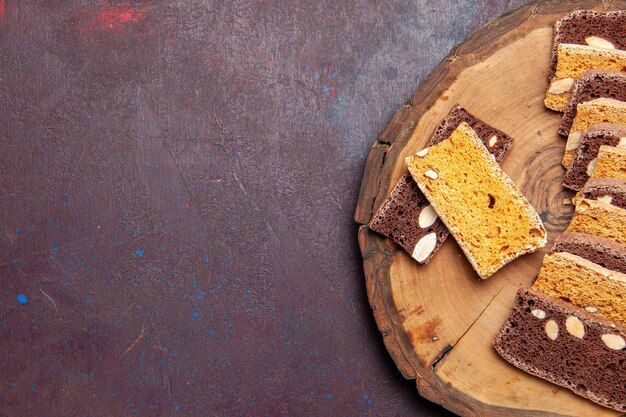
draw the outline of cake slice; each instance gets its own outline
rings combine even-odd
[[[626,274],[626,247],[608,239],[584,233],[565,233],[558,237],[553,246],[552,252],[567,252],[585,259],[598,265],[606,269]]]
[[[554,40],[551,55],[549,78],[553,77],[556,71],[557,65],[558,44],[579,44],[583,45],[611,47],[618,49],[626,49],[626,32],[623,27],[626,27],[626,13],[622,11],[599,12],[591,10],[576,10],[566,15],[555,23],[554,34]]]
[[[626,210],[602,201],[583,199],[579,199],[576,204],[575,213],[566,231],[591,234],[609,239],[626,246]]]
[[[406,158],[406,163],[413,178],[456,240],[479,276],[485,280],[505,264],[525,253],[532,252],[546,245],[547,234],[538,214],[513,182],[501,169],[477,135],[467,123],[461,123],[448,139]]]
[[[370,229],[390,238],[420,263],[424,264],[428,263],[439,249],[448,236],[449,232],[417,185],[408,172],[396,184],[390,194],[376,212],[369,223]],[[426,146],[432,146],[447,138],[461,122],[466,122],[475,130],[483,143],[498,162],[502,161],[510,149],[513,141],[511,137],[479,119],[457,104],[443,120],[428,141]]]
[[[626,210],[626,180],[611,178],[596,178],[588,181],[583,188],[581,196],[583,198],[602,201]]]
[[[620,147],[626,147],[626,126],[608,123],[600,123],[589,127],[581,136],[578,148],[574,150],[566,150],[566,154],[571,153],[575,155],[564,176],[563,185],[568,188],[577,191],[581,190],[595,169],[598,153],[601,145],[615,146]],[[563,162],[568,162],[569,157],[565,156]]]
[[[599,98],[588,102],[582,103],[577,105],[577,111],[566,143],[564,156],[562,164],[567,169],[574,158],[579,147],[583,132],[593,125],[601,123],[609,123],[626,125],[626,102],[616,100],[608,98]]]
[[[586,71],[594,68],[599,69],[606,69],[621,72],[626,68],[626,51],[615,49],[609,49],[584,45],[566,44],[559,44],[557,50],[557,65],[555,75],[552,79],[548,88],[544,102],[545,106],[551,109],[559,111],[565,111],[567,107],[570,97],[570,92],[573,87],[575,80]]]
[[[591,179],[602,178],[613,178],[626,180],[626,149],[602,145],[599,150],[597,160],[594,168],[591,162],[592,170]]]
[[[619,272],[610,270],[581,257],[567,252],[555,252],[545,256],[538,276],[532,286],[533,289],[557,298],[561,298],[589,311],[626,325],[626,275]]]
[[[577,105],[600,97],[610,98],[621,101],[626,101],[626,74],[610,70],[594,69],[586,72],[576,79],[573,87],[568,105],[563,115],[559,130],[559,135],[568,136],[573,121],[576,115]]]
[[[626,328],[589,313],[568,303],[528,289],[519,289],[508,318],[493,340],[493,345],[497,353],[508,362],[526,372],[571,390],[575,393],[596,403],[622,412],[626,411],[626,336]]]

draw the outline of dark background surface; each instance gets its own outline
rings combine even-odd
[[[412,381],[404,381],[386,352],[368,305],[352,216],[368,149],[395,112],[445,56],[473,29],[526,1],[287,1],[283,0],[72,2],[0,0],[0,333],[0,416],[323,416],[410,415],[443,416],[449,413],[419,397]]]

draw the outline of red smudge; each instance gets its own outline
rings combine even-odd
[[[125,6],[113,6],[109,5],[96,11],[92,17],[86,21],[82,31],[88,31],[101,30],[119,32],[123,32],[127,26],[141,22],[146,16],[146,7],[140,8]]]
[[[3,23],[5,10],[5,0],[0,0],[0,25],[4,24]]]

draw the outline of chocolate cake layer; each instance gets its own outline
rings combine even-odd
[[[589,313],[568,303],[529,289],[519,289],[509,316],[493,341],[493,345],[498,354],[511,364],[524,371],[566,388],[596,403],[622,412],[626,410],[626,328]]]
[[[552,252],[565,252],[573,254],[588,260],[605,268],[611,270],[626,274],[626,247],[618,243],[608,239],[584,233],[570,232],[572,233],[565,233],[558,237],[553,246]]]
[[[626,25],[626,13],[622,11],[602,12],[598,12],[590,10],[579,10],[570,13],[556,22],[554,31],[555,31],[554,41],[552,50],[549,74],[549,78],[553,77],[556,70],[558,45],[562,43],[588,45],[590,44],[589,37],[599,38],[608,42],[613,45],[616,49],[626,49],[626,32],[624,28]]]
[[[576,155],[568,168],[563,181],[564,186],[573,190],[577,191],[581,190],[591,175],[596,163],[599,150],[601,145],[616,146],[626,146],[626,126],[609,123],[602,123],[590,126],[582,135],[578,147],[575,151]]]
[[[424,264],[429,262],[448,236],[449,232],[434,210],[411,177],[408,172],[397,183],[391,193],[376,212],[369,224],[370,229],[390,238],[419,262]],[[425,146],[429,147],[447,139],[461,122],[468,123],[476,132],[485,146],[494,156],[497,162],[501,162],[511,148],[513,140],[510,136],[482,121],[457,104],[443,120]]]
[[[585,72],[575,81],[568,106],[563,115],[559,129],[559,134],[566,136],[569,134],[573,121],[576,115],[577,104],[586,102],[601,97],[611,98],[622,101],[626,101],[626,74],[609,70],[601,69],[594,69]]]
[[[602,201],[614,205],[623,209],[626,209],[626,180],[611,178],[599,178],[589,180],[582,189],[582,198]]]

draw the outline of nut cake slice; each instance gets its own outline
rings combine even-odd
[[[558,237],[553,246],[552,252],[566,252],[581,257],[610,270],[626,274],[626,247],[608,239],[584,233],[577,233],[564,233]]]
[[[567,44],[559,44],[558,47],[556,72],[549,85],[544,102],[545,106],[553,110],[564,112],[567,108],[569,101],[571,91],[577,78],[582,75],[585,71],[592,69],[606,69],[621,72],[626,68],[626,51],[614,49],[609,49],[585,45]]]
[[[390,194],[378,209],[368,224],[370,229],[390,238],[414,258],[417,262],[424,264],[428,263],[439,249],[448,236],[449,232],[415,182],[408,171],[396,184]],[[432,146],[446,139],[461,122],[466,122],[475,130],[482,141],[498,162],[502,161],[511,147],[513,140],[510,136],[482,121],[457,104],[442,121],[428,141],[426,146]]]
[[[493,345],[497,353],[508,362],[524,371],[571,390],[577,394],[603,406],[624,412],[626,407],[626,327],[614,325],[607,320],[589,313],[568,303],[538,292],[526,289],[519,289],[508,318],[493,340]]]
[[[582,198],[602,201],[614,205],[623,209],[626,209],[626,180],[611,178],[596,178],[588,181],[585,185],[582,191]]]
[[[584,131],[593,125],[601,123],[610,123],[626,125],[626,102],[616,100],[607,98],[599,98],[588,102],[578,104],[577,109],[577,113],[572,125],[566,144],[564,157],[562,164],[567,169],[575,157]]]
[[[596,165],[592,168],[593,170],[590,179],[603,178],[612,178],[626,180],[626,149],[624,149],[617,147],[602,145],[599,150]]]
[[[566,231],[571,232],[587,233],[612,240],[620,244],[626,245],[626,210],[602,201],[586,199],[579,199],[576,204],[575,213]]]
[[[562,298],[580,307],[626,325],[626,275],[618,272],[607,269],[579,256],[564,252],[555,252],[544,257],[542,266],[538,276],[532,286],[533,289],[557,298]]]
[[[461,123],[448,139],[421,151],[405,160],[412,176],[459,245],[480,277],[486,279],[507,263],[525,253],[533,252],[547,243],[547,234],[538,214],[509,177],[504,173],[473,130],[467,123]]]

